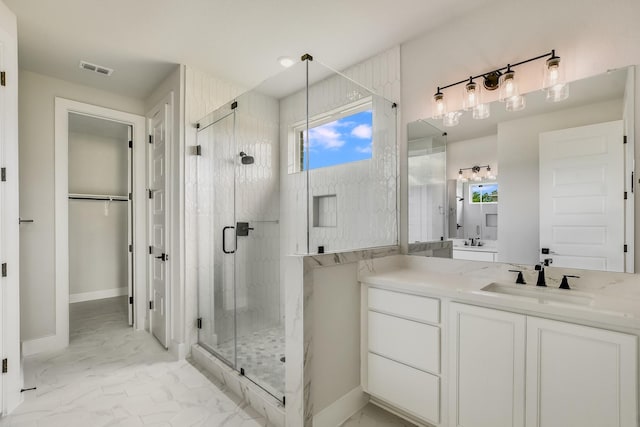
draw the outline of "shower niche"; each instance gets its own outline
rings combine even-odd
[[[198,151],[195,193],[198,278],[198,344],[283,402],[285,377],[284,286],[286,256],[313,254],[322,246],[327,253],[398,244],[397,192],[396,105],[306,55],[303,60],[215,110],[197,122]]]

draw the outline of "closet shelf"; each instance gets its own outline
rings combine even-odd
[[[85,200],[106,201],[129,201],[128,196],[114,195],[87,194],[69,193],[68,198],[75,200]]]

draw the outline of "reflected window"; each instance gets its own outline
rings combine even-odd
[[[484,183],[482,184],[473,184],[469,185],[469,199],[471,204],[479,204],[498,203],[498,183]]]
[[[343,107],[337,110],[310,118],[309,122],[308,137],[305,123],[294,128],[296,151],[296,172],[339,165],[373,158],[372,157],[373,127],[373,111],[371,99],[369,98],[363,102]]]

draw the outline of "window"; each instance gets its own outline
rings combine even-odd
[[[485,183],[483,184],[471,184],[469,188],[470,204],[477,204],[498,203],[498,183]]]
[[[294,154],[295,158],[295,172],[326,167],[338,165],[372,158],[373,112],[371,98],[367,98],[364,102],[348,105],[330,113],[309,120],[309,135],[307,139],[306,124],[302,124],[294,128],[295,142]],[[306,146],[307,142],[309,145],[308,160]]]

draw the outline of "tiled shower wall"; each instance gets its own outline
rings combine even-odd
[[[396,243],[398,238],[397,219],[397,147],[396,110],[386,99],[373,95],[374,121],[373,151],[372,159],[312,170],[309,174],[310,221],[309,240],[309,251],[314,254],[319,246],[324,246],[325,251],[334,251],[382,246]],[[288,173],[287,169],[281,168],[282,199],[281,206],[283,229],[283,254],[303,253],[307,251],[306,216],[306,173]],[[400,96],[400,48],[396,47],[350,68],[343,73],[348,77],[393,101],[398,101]],[[310,86],[309,95],[309,117],[331,111],[371,94],[360,86],[339,75],[334,75]],[[281,163],[288,164],[295,162],[289,145],[292,135],[291,126],[304,121],[306,110],[306,93],[300,92],[280,100],[281,135]],[[336,225],[328,227],[314,227],[313,208],[313,197],[336,195]],[[323,67],[311,61],[309,67]]]

